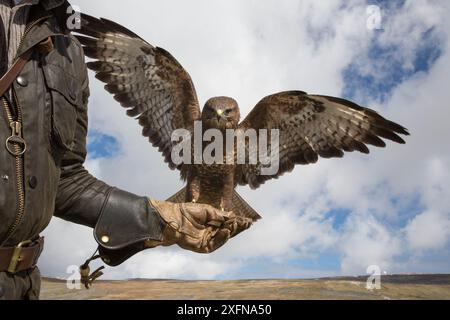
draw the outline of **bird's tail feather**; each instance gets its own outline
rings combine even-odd
[[[232,211],[237,215],[246,217],[252,219],[254,222],[262,218],[242,197],[234,190],[233,195],[232,203],[233,207]],[[166,200],[167,201],[175,203],[181,203],[186,201],[186,188],[184,188]]]
[[[180,191],[173,195],[169,198],[166,201],[174,203],[181,203],[186,202],[186,187],[180,190]]]
[[[246,217],[252,219],[254,222],[262,218],[261,217],[236,191],[235,190],[233,193],[232,203],[233,207],[233,212],[238,215]]]

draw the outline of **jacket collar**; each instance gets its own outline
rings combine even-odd
[[[13,1],[16,6],[23,5],[35,5],[39,3],[43,6],[46,11],[51,10],[63,4],[64,2],[64,0],[13,0]]]
[[[65,1],[63,0],[37,0],[44,8],[44,9],[48,11],[56,8],[62,5]]]
[[[25,36],[22,45],[19,49],[17,55],[21,55],[28,49],[50,36],[53,36],[59,34],[66,34],[56,19],[55,12],[49,12],[56,9],[66,3],[66,0],[28,0],[31,1],[37,1],[37,5],[34,5],[30,13],[29,22],[29,26],[34,22],[42,20],[43,22],[38,25],[32,27]],[[66,11],[64,7],[64,12]]]

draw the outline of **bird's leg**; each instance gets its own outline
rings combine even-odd
[[[222,196],[220,204],[220,209],[223,211],[231,211],[232,209],[232,194],[230,198],[229,195],[223,196]]]
[[[234,190],[234,170],[229,170],[232,171],[225,176],[224,175],[223,184],[223,191],[221,199],[221,203],[220,208],[221,206],[222,211],[230,211],[233,209],[232,202]]]
[[[186,201],[186,202],[190,202],[195,203],[198,201],[200,193],[200,182],[198,176],[190,175],[188,178],[187,184]]]
[[[194,192],[189,195],[188,197],[188,201],[189,201],[193,203],[197,203],[197,202],[199,198],[199,193],[194,191]]]

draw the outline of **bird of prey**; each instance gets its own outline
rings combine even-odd
[[[290,171],[298,164],[303,165],[316,163],[320,157],[324,158],[343,157],[344,152],[358,151],[368,155],[369,151],[367,145],[386,147],[381,137],[404,145],[405,141],[398,135],[409,135],[408,131],[402,126],[386,119],[374,111],[341,98],[319,95],[313,95],[300,91],[289,91],[273,94],[262,99],[241,123],[238,103],[230,97],[215,97],[207,101],[202,111],[190,76],[175,58],[164,49],[154,46],[126,28],[107,19],[99,19],[83,14],[81,18],[82,26],[77,37],[83,46],[85,55],[94,60],[87,63],[88,68],[94,71],[98,79],[106,84],[105,88],[127,111],[128,116],[135,117],[143,128],[142,134],[160,151],[171,169],[178,169],[182,178],[187,182],[186,187],[167,200],[174,202],[192,202],[205,203],[256,220],[260,218],[259,214],[235,192],[236,185],[247,185],[255,190],[268,180],[277,178]],[[192,132],[196,121],[201,121],[204,128],[245,130],[250,129],[279,129],[279,171],[271,175],[262,175],[262,163],[244,164],[175,164],[171,156],[174,145],[171,136],[175,129],[185,129]]]

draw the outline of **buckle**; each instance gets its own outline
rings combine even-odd
[[[31,240],[27,240],[20,243],[16,246],[15,247],[13,253],[7,272],[14,274],[16,271],[18,265],[23,259],[21,255],[22,249],[27,245],[31,244],[32,242]]]

